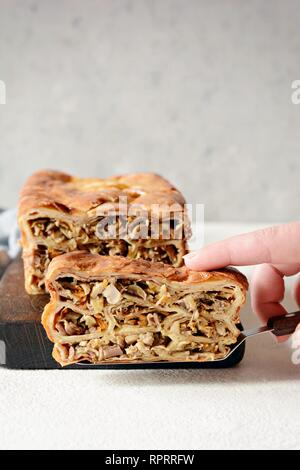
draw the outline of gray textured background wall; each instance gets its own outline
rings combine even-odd
[[[11,206],[16,203],[19,187],[30,173],[39,168],[50,167],[85,176],[107,176],[111,174],[139,170],[153,170],[166,175],[184,191],[189,201],[205,203],[207,220],[282,221],[299,218],[300,186],[299,181],[300,159],[300,106],[291,104],[291,81],[300,78],[300,1],[186,0],[58,0],[52,1],[0,0],[0,79],[5,81],[7,89],[7,104],[0,106],[0,206]]]

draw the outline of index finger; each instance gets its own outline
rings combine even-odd
[[[188,268],[194,270],[208,270],[221,268],[230,265],[240,266],[253,265],[265,263],[275,264],[290,263],[300,263],[300,221],[264,229],[232,237],[222,241],[209,245],[198,251],[185,256],[185,262]]]

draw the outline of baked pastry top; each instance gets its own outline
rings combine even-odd
[[[53,353],[55,359],[62,365],[84,361],[97,364],[115,362],[205,361],[225,358],[230,349],[230,345],[235,343],[240,332],[237,325],[240,321],[239,310],[244,303],[248,284],[246,278],[236,270],[228,269],[210,272],[200,272],[188,271],[186,267],[176,268],[160,263],[155,263],[144,260],[130,260],[126,258],[113,256],[109,257],[79,252],[74,252],[55,258],[50,264],[47,274],[46,284],[51,296],[51,300],[44,310],[42,321],[50,340],[55,343]]]
[[[79,178],[55,171],[45,170],[33,174],[27,181],[20,195],[19,212],[19,218],[35,215],[35,209],[44,209],[51,210],[68,215],[82,216],[83,219],[87,217],[89,212],[106,203],[118,203],[120,197],[127,197],[129,205],[139,206],[144,209],[151,209],[154,204],[172,206],[176,204],[183,206],[185,201],[181,193],[166,180],[162,177],[153,173],[135,173],[103,179],[97,178]]]
[[[133,275],[144,275],[148,277],[160,278],[164,281],[175,282],[180,282],[181,287],[188,286],[197,286],[204,282],[223,281],[221,280],[231,281],[240,286],[244,293],[248,288],[248,282],[245,276],[241,272],[234,268],[226,268],[215,271],[190,271],[184,266],[177,268],[159,262],[155,263],[140,259],[136,260],[131,260],[125,257],[92,255],[91,253],[76,251],[55,258],[51,263],[48,269],[46,280],[48,285],[56,279],[71,272],[79,278],[89,280],[93,278],[103,277],[113,275],[119,275],[123,277]]]

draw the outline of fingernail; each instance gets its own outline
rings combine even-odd
[[[197,252],[195,251],[193,252],[191,252],[183,256],[184,259],[186,260],[190,260],[194,258],[197,254]]]

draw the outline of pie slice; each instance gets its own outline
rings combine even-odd
[[[18,218],[21,231],[25,274],[25,286],[28,293],[37,294],[44,291],[45,273],[50,262],[53,258],[64,253],[79,250],[89,251],[94,254],[126,256],[131,259],[145,259],[163,262],[177,267],[183,264],[182,257],[187,251],[187,240],[191,234],[189,222],[185,210],[185,201],[182,195],[167,181],[158,175],[150,173],[131,174],[104,179],[86,178],[76,178],[63,173],[52,171],[42,171],[30,176],[21,193]]]
[[[132,363],[166,361],[211,361],[224,358],[237,340],[240,332],[237,326],[240,322],[239,311],[244,302],[248,286],[246,278],[239,272],[231,269],[209,272],[190,272],[185,267],[177,268],[160,263],[114,256],[108,257],[82,252],[75,252],[56,257],[50,264],[47,272],[46,285],[52,299],[43,312],[42,322],[49,338],[54,343],[53,358],[63,366],[82,361],[95,364],[110,363]]]

